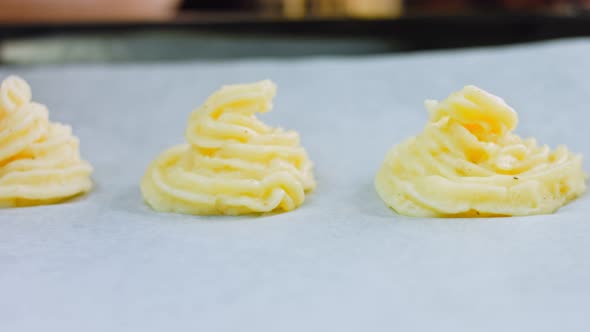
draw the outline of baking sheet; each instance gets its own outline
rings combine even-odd
[[[85,65],[0,68],[0,77],[19,73],[31,83],[35,100],[49,105],[52,119],[71,124],[81,140],[82,155],[94,165],[96,188],[89,195],[65,204],[0,211],[0,331],[418,331],[587,331],[590,297],[590,198],[586,195],[552,215],[493,219],[418,219],[396,215],[383,204],[373,189],[373,177],[388,148],[420,130],[428,118],[422,103],[425,98],[441,99],[467,84],[475,84],[504,98],[520,115],[519,135],[532,136],[552,146],[565,143],[573,150],[590,157],[589,105],[590,87],[590,38],[521,46],[372,57],[330,57],[305,59],[127,65]],[[182,142],[188,114],[222,84],[253,81],[271,77],[279,86],[274,111],[261,117],[267,123],[297,130],[316,165],[318,187],[301,208],[289,213],[257,217],[202,217],[154,213],[142,201],[137,185],[149,161],[168,146]]]

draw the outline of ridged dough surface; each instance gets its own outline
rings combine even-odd
[[[78,139],[73,135],[69,126],[49,121],[47,108],[43,105],[31,101],[32,96],[30,86],[21,78],[11,75],[0,84],[0,207],[13,207],[55,203],[90,190],[92,186],[90,175],[92,168],[87,162],[80,159]]]
[[[290,211],[303,203],[306,193],[315,188],[311,162],[304,148],[300,146],[299,136],[296,132],[270,127],[256,118],[255,114],[270,111],[276,91],[275,84],[267,80],[256,83],[224,86],[208,98],[204,105],[191,113],[185,134],[187,143],[170,148],[161,154],[149,167],[142,180],[141,189],[145,201],[157,211],[204,215],[226,214],[230,215],[276,211]]]
[[[474,86],[467,86],[462,90],[451,95],[444,102],[426,101],[431,118],[422,133],[403,142],[389,151],[375,179],[376,189],[385,203],[400,214],[412,216],[444,217],[509,216],[552,213],[586,191],[586,175],[582,168],[582,156],[571,153],[564,145],[552,151],[548,146],[538,146],[534,138],[522,139],[511,132],[516,128],[518,120],[517,113],[501,99]]]

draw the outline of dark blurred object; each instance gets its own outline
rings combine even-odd
[[[499,0],[502,7],[508,10],[530,10],[534,11],[543,10],[550,10],[560,12],[571,12],[582,11],[590,9],[590,0]]]
[[[539,12],[570,13],[583,12],[590,9],[590,0],[406,0],[405,5],[408,10],[414,13],[422,14],[426,13],[431,14],[441,14],[450,13],[457,14],[475,11],[479,12],[483,11],[512,12]]]
[[[181,7],[182,10],[217,11],[234,11],[253,10],[256,8],[259,1],[257,0],[191,0],[184,0]]]
[[[405,3],[407,8],[411,11],[421,13],[426,12],[430,14],[439,14],[459,13],[467,11],[465,10],[470,10],[476,5],[475,2],[480,2],[482,1],[464,0],[406,0]],[[489,3],[492,1],[484,1]]]

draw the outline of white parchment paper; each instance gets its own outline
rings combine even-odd
[[[586,195],[553,215],[494,219],[420,219],[398,216],[384,205],[373,189],[373,177],[389,147],[408,136],[418,133],[428,118],[422,100],[429,98],[441,99],[469,83],[501,96],[520,113],[519,134],[552,145],[563,144],[590,157],[590,38],[521,46],[372,57],[330,57],[299,60],[265,60],[226,62],[193,62],[173,64],[84,65],[0,68],[0,79],[11,73],[21,75],[31,83],[35,100],[48,105],[53,120],[71,124],[81,141],[82,155],[93,164],[96,188],[85,197],[60,205],[0,210],[0,331],[533,331],[588,331],[590,307],[590,198]],[[184,140],[183,133],[189,113],[222,84],[252,81],[271,78],[279,85],[274,111],[261,117],[267,123],[297,130],[316,165],[318,187],[301,208],[286,214],[257,217],[203,217],[154,213],[143,203],[137,186],[147,165],[160,151]]]

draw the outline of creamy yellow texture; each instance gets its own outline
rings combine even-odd
[[[72,135],[70,127],[57,123],[53,123],[48,120],[48,111],[45,106],[31,101],[31,90],[28,84],[19,77],[12,76],[5,79],[0,86],[0,207],[12,207],[54,203],[90,190],[92,186],[90,175],[92,168],[88,163],[80,159],[78,139]]]
[[[289,211],[302,204],[306,193],[315,187],[311,163],[304,148],[300,146],[299,137],[296,132],[269,127],[256,118],[255,114],[270,111],[277,87],[270,81],[266,80],[257,83],[225,86],[208,98],[205,104],[191,114],[185,134],[188,143],[173,147],[162,153],[149,167],[142,180],[141,188],[144,199],[154,210],[202,215],[221,214],[242,214],[280,210]]]
[[[458,216],[500,216],[542,214],[553,212],[585,191],[586,176],[582,168],[582,157],[571,153],[563,145],[552,151],[546,146],[538,146],[534,139],[522,139],[511,132],[516,128],[518,120],[516,112],[501,99],[473,86],[467,86],[462,91],[452,94],[444,102],[426,101],[430,116],[430,120],[420,135],[408,139],[389,151],[375,179],[376,189],[385,203],[401,214],[413,216],[447,217]]]

